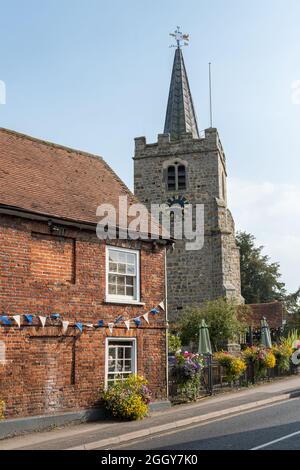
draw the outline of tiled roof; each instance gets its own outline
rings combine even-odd
[[[101,219],[95,215],[99,204],[110,203],[118,210],[119,204],[119,196],[127,196],[129,205],[139,202],[126,186],[101,157],[66,147],[47,142],[5,129],[0,128],[0,204],[44,215],[88,223],[98,223]]]
[[[270,302],[272,303],[254,304],[248,305],[251,309],[250,313],[247,317],[247,321],[248,325],[255,328],[259,328],[261,319],[265,317],[267,321],[270,328],[278,328],[282,326],[282,322],[285,318],[285,310],[283,304],[280,302]]]

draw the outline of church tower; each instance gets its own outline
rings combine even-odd
[[[185,239],[176,241],[174,250],[167,253],[168,310],[170,319],[175,321],[184,307],[223,297],[235,298],[242,303],[240,279],[239,251],[235,241],[235,230],[233,218],[227,206],[227,181],[226,160],[217,129],[209,128],[200,134],[181,47],[182,41],[188,40],[188,36],[182,34],[178,29],[174,35],[177,43],[173,67],[165,122],[164,133],[158,135],[157,143],[147,144],[145,137],[135,138],[134,173],[134,181],[135,193],[139,200],[150,209],[152,203],[162,204],[174,200],[184,200],[193,205],[204,204],[204,247],[196,251],[187,251]]]

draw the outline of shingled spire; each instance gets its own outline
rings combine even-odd
[[[164,132],[165,133],[170,133],[172,141],[180,138],[180,136],[188,132],[192,134],[194,138],[199,138],[199,134],[196,116],[190,89],[182,52],[181,47],[181,40],[185,39],[187,35],[183,35],[177,30],[173,36],[176,38],[177,44],[173,67],[169,94]],[[178,39],[179,36],[182,39]]]

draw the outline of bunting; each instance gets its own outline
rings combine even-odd
[[[75,323],[75,327],[80,331],[81,334],[83,331],[83,324],[79,322]]]
[[[64,335],[67,331],[69,326],[69,321],[63,321],[62,324],[63,329],[63,333]]]
[[[149,324],[150,323],[149,320],[149,314],[147,311],[143,316],[144,320]]]
[[[21,326],[21,315],[16,315],[14,316],[13,317],[14,321],[15,321],[20,329]]]
[[[47,317],[43,316],[39,316],[39,319],[41,323],[42,327],[43,328],[44,328],[46,323]]]
[[[121,314],[117,316],[113,322],[110,322],[105,325],[104,320],[98,320],[97,324],[78,322],[72,323],[63,319],[59,313],[53,313],[47,316],[40,315],[26,314],[13,315],[12,317],[5,315],[0,316],[0,325],[12,326],[14,321],[18,328],[21,328],[23,318],[28,325],[37,326],[33,323],[34,318],[38,318],[42,328],[45,328],[48,319],[55,321],[59,320],[61,324],[63,334],[66,334],[69,327],[76,327],[82,334],[85,328],[92,329],[103,328],[107,327],[112,335],[115,326],[123,324],[129,332],[133,323],[137,329],[142,326],[142,319],[149,325],[150,324],[149,315],[158,315],[160,311],[165,311],[165,300],[158,304],[158,306],[146,312],[141,313],[141,315],[131,318],[126,318]]]

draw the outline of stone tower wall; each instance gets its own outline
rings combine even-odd
[[[216,129],[206,129],[204,137],[197,139],[193,138],[191,134],[185,134],[179,140],[171,141],[168,134],[162,134],[158,136],[158,142],[154,144],[147,144],[144,137],[136,139],[134,162],[134,183],[136,196],[150,209],[151,203],[165,203],[171,198],[185,197],[190,204],[204,204],[205,241],[203,249],[196,251],[186,251],[185,246],[185,240],[180,240],[175,243],[175,250],[169,252],[167,258],[168,300],[169,314],[171,319],[176,319],[186,305],[197,304],[224,296],[233,296],[240,299],[240,280],[239,253],[235,243],[234,226],[233,220],[226,204],[227,193],[226,184],[226,167],[225,156]],[[185,191],[168,191],[166,183],[166,167],[176,161],[185,164],[187,169],[187,187]]]

